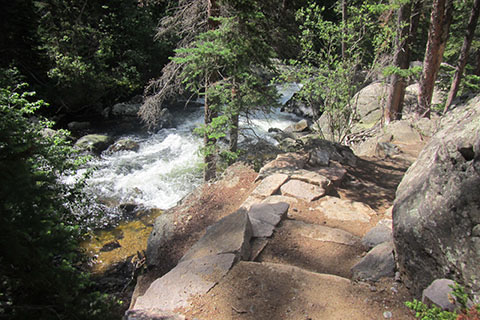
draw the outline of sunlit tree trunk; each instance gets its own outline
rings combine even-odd
[[[469,52],[474,35],[479,15],[480,9],[480,0],[475,0],[473,6],[468,24],[467,26],[466,33],[457,64],[455,73],[452,82],[451,86],[444,109],[444,113],[446,113],[451,105],[453,100],[456,96],[459,87],[463,72],[467,62]]]
[[[420,89],[418,97],[418,106],[417,113],[421,116],[426,117],[430,117],[431,102],[435,83],[440,65],[442,61],[443,55],[448,37],[450,24],[452,19],[453,4],[453,0],[434,0],[432,8],[427,46],[423,66],[423,70],[420,82]]]
[[[216,177],[216,154],[210,150],[211,151],[207,150],[204,159],[205,166],[204,171],[204,181],[210,181]],[[209,30],[215,30],[218,26],[218,22],[211,18],[219,17],[219,8],[217,4],[216,0],[208,0],[208,26]],[[209,103],[208,94],[205,95],[204,114],[204,119],[206,128],[218,114],[211,108]],[[208,132],[204,133],[204,146],[206,147],[211,146],[216,144],[216,139],[209,137]],[[205,91],[208,92],[209,85],[215,82],[215,75],[209,75],[205,80]]]

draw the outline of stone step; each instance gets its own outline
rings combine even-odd
[[[361,256],[364,251],[360,241],[360,238],[342,230],[303,222],[294,220],[287,220],[277,227],[276,231],[266,247],[258,257],[256,261],[265,262],[272,262],[296,266],[311,271],[341,276],[347,278],[351,278],[351,268],[360,261]]]
[[[408,314],[407,308],[401,303],[388,299],[378,298],[378,292],[372,292],[370,285],[352,282],[348,279],[334,275],[315,273],[294,266],[271,263],[261,263],[241,261],[235,265],[229,273],[221,280],[219,284],[203,296],[193,298],[189,307],[179,310],[188,319],[240,319],[244,320],[281,319],[327,319],[331,320],[342,319],[383,319],[386,311],[395,319],[412,319]],[[387,297],[392,294],[386,290],[384,295]]]

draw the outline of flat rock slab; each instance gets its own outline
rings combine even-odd
[[[256,180],[258,180],[275,173],[284,173],[293,170],[303,169],[306,164],[308,160],[308,155],[306,155],[295,153],[288,153],[284,154],[281,154],[276,157],[276,159],[268,163],[260,169],[259,174]]]
[[[332,275],[313,273],[297,267],[266,263],[246,262],[242,261],[235,265],[225,278],[207,294],[194,300],[195,307],[185,311],[188,319],[231,319],[254,320],[277,319],[326,319],[330,320],[361,319],[384,319],[383,312],[388,309],[393,315],[394,319],[402,320],[411,319],[407,308],[401,303],[392,306],[392,299],[388,299],[382,303],[376,303],[368,286],[360,283],[354,283],[347,279]]]
[[[245,210],[249,210],[253,204],[263,203],[263,199],[260,197],[258,197],[251,195],[242,203],[243,204],[239,207],[245,209]]]
[[[320,198],[326,194],[326,190],[319,186],[308,183],[299,180],[291,179],[280,188],[282,195],[289,196],[311,202]]]
[[[285,228],[302,236],[314,240],[328,242],[332,242],[345,245],[358,246],[360,242],[360,238],[346,231],[340,229],[332,228],[320,225],[306,223],[301,221],[292,220],[288,220],[283,223]]]
[[[262,203],[274,203],[283,202],[287,203],[291,205],[296,203],[299,201],[295,198],[286,196],[278,195],[272,195],[262,200]]]
[[[256,187],[252,193],[253,196],[263,197],[267,197],[277,192],[281,186],[282,185],[288,180],[289,176],[285,174],[273,174],[269,176],[268,176],[262,180],[262,182]]]
[[[345,176],[347,172],[347,170],[341,166],[340,165],[336,165],[336,166],[323,167],[315,170],[317,173],[327,178],[333,183],[334,187],[339,187]]]
[[[312,271],[322,273],[327,273],[349,278],[351,275],[351,268],[360,260],[360,256],[364,250],[359,243],[359,238],[342,231],[315,225],[311,225],[293,220],[285,220],[280,227],[277,228],[273,236],[266,247],[259,256],[257,260],[263,262],[271,262],[292,265]]]
[[[322,200],[319,205],[316,209],[322,212],[327,218],[332,219],[346,221],[356,221],[364,223],[368,223],[372,216],[376,215],[376,212],[367,205],[363,203],[350,200],[347,200],[329,196],[325,196]]]
[[[279,203],[270,204],[268,203],[256,204],[252,205],[248,212],[248,216],[250,220],[252,227],[254,237],[270,237],[273,233],[273,231],[279,222],[286,217],[288,211],[289,205],[288,203],[281,202]]]
[[[311,171],[307,170],[296,170],[298,171],[294,171],[291,175],[291,178],[294,179],[309,183],[315,185],[319,186],[324,189],[327,190],[332,186],[332,182],[326,177],[316,172]]]
[[[220,254],[218,255],[208,256],[197,259],[185,261],[180,263],[173,269],[162,277],[154,281],[147,290],[143,296],[138,297],[132,310],[146,310],[156,308],[165,311],[172,311],[178,308],[188,306],[188,301],[192,296],[207,293],[230,269],[233,265],[236,258],[235,254]]]
[[[148,310],[128,310],[125,315],[125,320],[186,320],[185,316],[171,312],[165,311],[158,309],[150,309]]]
[[[386,242],[377,246],[368,252],[366,256],[352,268],[353,278],[357,280],[377,281],[384,277],[394,277],[395,263],[393,253],[393,242]]]
[[[246,210],[241,209],[223,218],[211,226],[207,228],[205,235],[193,245],[187,253],[181,258],[180,262],[224,253],[234,253],[237,259],[248,259],[250,256],[250,247],[249,242],[253,233],[251,224]]]

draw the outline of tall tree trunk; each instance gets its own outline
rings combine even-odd
[[[411,1],[399,7],[397,15],[397,24],[396,51],[394,57],[393,65],[403,70],[409,69],[410,55],[410,42],[411,38],[409,35],[410,31]],[[402,106],[404,98],[406,83],[405,78],[395,72],[391,77],[391,91],[386,106],[384,115],[386,124],[393,120],[398,120],[401,118],[402,110]]]
[[[238,143],[239,129],[238,131],[239,125],[239,113],[235,113],[231,115],[231,126],[229,135],[230,139],[229,146],[229,151],[232,152],[237,152],[238,148]]]
[[[480,11],[480,0],[475,0],[473,6],[468,24],[467,26],[466,33],[457,64],[456,69],[448,96],[445,106],[444,113],[446,113],[450,106],[458,91],[463,72],[467,62],[469,52],[474,35]]]
[[[216,177],[216,155],[212,150],[207,150],[204,159],[205,166],[204,171],[204,181],[210,181]],[[219,8],[216,0],[208,0],[208,13],[207,11],[208,26],[209,30],[215,30],[218,26],[218,22],[211,18],[219,17]],[[207,93],[205,97],[204,112],[204,121],[206,128],[210,125],[212,121],[217,115],[216,111],[211,108],[209,102]],[[204,146],[208,147],[216,144],[216,139],[210,138],[206,132],[204,135]],[[215,82],[215,75],[209,75],[205,80],[205,91],[207,92],[210,84]]]
[[[449,29],[452,17],[453,5],[453,0],[434,0],[431,15],[427,46],[423,66],[423,70],[420,82],[420,89],[418,97],[418,106],[417,113],[421,116],[430,117],[431,102],[435,83],[440,65],[442,61],[447,39],[448,39]]]

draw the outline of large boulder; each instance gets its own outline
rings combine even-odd
[[[476,292],[480,291],[480,232],[476,232],[480,224],[480,96],[471,100],[467,105],[455,110],[443,121],[444,127],[432,137],[415,162],[409,169],[398,187],[393,209],[393,224],[395,248],[400,269],[408,286],[417,296],[436,278],[450,278],[471,288]]]
[[[108,148],[113,141],[112,137],[106,135],[96,134],[90,134],[82,137],[75,143],[74,147],[82,151],[86,151],[96,153],[94,154],[99,154],[103,151]]]

